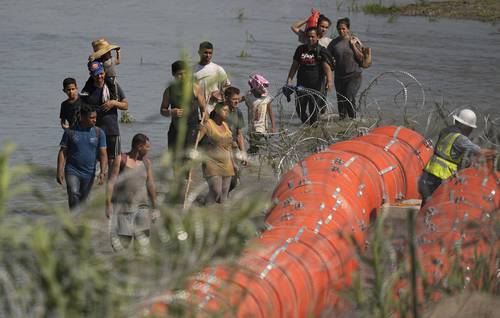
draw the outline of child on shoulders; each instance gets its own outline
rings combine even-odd
[[[104,39],[99,39],[92,42],[93,53],[89,55],[88,61],[89,65],[94,61],[98,61],[102,63],[104,68],[105,76],[105,82],[108,87],[110,94],[110,99],[114,100],[117,99],[117,77],[116,66],[121,63],[120,52],[120,46],[114,44],[110,44]],[[92,79],[90,76],[84,87],[85,92],[87,87],[92,85]],[[116,51],[116,58],[113,58],[112,51]]]

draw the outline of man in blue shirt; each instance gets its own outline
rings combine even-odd
[[[99,176],[99,184],[102,184],[106,178],[108,167],[106,148],[106,139],[105,132],[95,126],[97,115],[95,109],[89,105],[83,105],[80,111],[80,122],[72,128],[65,131],[61,140],[57,163],[57,183],[62,184],[66,181],[69,205],[70,209],[74,208],[87,198],[92,187],[95,175],[96,159],[99,154],[101,172]]]

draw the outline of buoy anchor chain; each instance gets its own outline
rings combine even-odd
[[[320,219],[317,223],[317,224],[314,230],[312,231],[316,234],[318,234],[320,230],[323,223],[324,222]]]
[[[341,188],[339,187],[338,186],[335,190],[335,191],[332,196],[332,197],[336,199],[340,192],[341,192]]]
[[[363,195],[363,191],[366,186],[366,185],[362,183],[362,184],[359,185],[357,195],[358,198],[362,196]]]
[[[481,183],[483,187],[486,186],[487,183],[489,179],[489,176],[485,176],[485,177],[482,181],[482,183]]]
[[[391,139],[388,143],[384,148],[384,151],[388,152],[392,145],[393,145],[398,141],[395,139]]]
[[[346,168],[350,166],[356,159],[358,157],[354,156],[350,158],[344,165],[345,168],[346,166]]]
[[[400,132],[404,127],[402,126],[398,126],[393,135],[393,139],[398,139],[398,136]]]
[[[393,165],[379,171],[379,175],[381,176],[397,168],[395,165]]]
[[[493,202],[494,198],[496,194],[496,190],[492,190],[489,195],[485,198],[488,201]]]
[[[341,204],[342,202],[342,200],[338,199],[337,198],[335,205],[332,209],[333,211],[337,211],[337,210]]]
[[[299,240],[301,236],[305,230],[305,226],[302,226],[297,232],[295,236],[294,237],[290,237],[286,240],[284,245],[280,247],[274,252],[270,258],[268,263],[264,269],[259,275],[259,279],[264,279],[270,271],[274,268],[275,264],[275,261],[279,254],[287,249],[290,243],[299,241]]]

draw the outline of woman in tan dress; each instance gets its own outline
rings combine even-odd
[[[201,128],[199,138],[204,137],[204,150],[206,158],[202,166],[204,176],[208,183],[209,191],[206,200],[206,204],[210,204],[215,202],[220,203],[224,203],[227,199],[232,176],[234,176],[234,167],[231,155],[232,147],[232,134],[230,129],[226,122],[229,112],[229,107],[219,102],[215,107],[213,114]]]

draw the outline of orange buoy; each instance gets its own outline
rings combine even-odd
[[[302,317],[320,316],[325,307],[334,306],[342,302],[338,292],[350,285],[353,272],[358,269],[357,253],[355,245],[363,246],[367,237],[366,230],[371,218],[380,208],[383,202],[396,202],[403,198],[409,199],[418,197],[416,186],[423,168],[432,154],[432,147],[417,133],[406,128],[390,126],[375,129],[373,133],[353,140],[333,144],[328,150],[307,157],[283,175],[272,196],[273,205],[266,215],[267,230],[263,231],[260,237],[251,240],[234,268],[222,267],[208,268],[190,280],[187,288],[199,313],[216,313],[224,316],[228,311],[235,317]],[[432,256],[436,252],[432,246]]]

